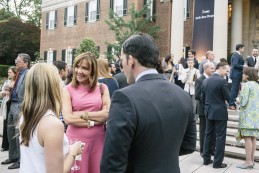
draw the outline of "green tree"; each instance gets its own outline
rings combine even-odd
[[[0,21],[4,21],[9,20],[9,19],[14,17],[15,15],[12,13],[2,8],[1,10],[0,8]]]
[[[85,40],[84,38],[80,44],[79,48],[77,49],[75,57],[76,56],[77,56],[82,53],[86,52],[90,52],[94,54],[95,54],[95,55],[98,59],[99,55],[99,52],[97,47],[96,46],[96,45],[93,40],[89,38],[85,38]]]
[[[9,12],[14,14],[14,16],[15,16],[23,21],[25,21],[31,23],[32,23],[37,26],[40,26],[41,14],[41,0],[0,0],[0,8],[1,8]]]
[[[142,32],[147,33],[154,37],[156,39],[158,38],[158,34],[160,30],[160,27],[154,24],[153,20],[154,20],[155,16],[151,17],[147,17],[150,15],[147,15],[149,11],[148,6],[149,4],[144,5],[140,10],[136,10],[134,4],[131,4],[130,8],[129,9],[129,18],[120,17],[112,10],[111,9],[109,15],[110,19],[105,21],[109,27],[110,28],[108,29],[113,31],[115,35],[116,43],[112,43],[106,42],[107,45],[113,48],[116,54],[120,54],[121,47],[124,41],[130,36],[134,34],[137,34]],[[111,52],[107,52],[107,56],[109,60],[112,57],[110,53]]]
[[[26,23],[24,23],[20,20],[16,18],[12,18],[7,21],[4,21],[0,22],[0,64],[10,64],[10,65],[14,64],[14,61],[17,56],[17,54],[22,53],[28,53],[33,61],[36,59],[35,54],[38,50],[39,52],[40,44],[40,28],[32,24]]]

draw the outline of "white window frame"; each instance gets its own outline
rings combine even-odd
[[[67,7],[67,26],[73,26],[74,24],[74,8],[76,7],[72,6],[68,6],[70,7]]]
[[[147,7],[149,10],[149,15],[146,16],[150,18],[151,21],[153,17],[153,0],[147,0],[147,5],[148,3]]]
[[[188,12],[188,3],[187,3],[188,0],[184,0],[184,20],[186,20],[187,19],[187,12]],[[189,3],[191,3],[189,2]],[[190,4],[189,4],[190,5]],[[189,18],[189,17],[188,18]]]
[[[67,64],[68,68],[71,68],[72,66],[72,49],[66,49],[66,52],[65,61]]]
[[[89,2],[89,12],[88,17],[89,15],[89,22],[95,22],[96,21],[97,13],[97,0],[93,0]]]
[[[123,15],[123,11],[124,1],[122,0],[114,0],[114,12],[119,16],[117,17],[122,17]]]
[[[53,62],[53,51],[51,49],[49,52],[48,50],[47,57],[47,63],[52,64]]]
[[[49,13],[49,29],[55,29],[55,10],[51,11]]]

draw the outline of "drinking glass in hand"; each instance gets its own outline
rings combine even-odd
[[[71,170],[76,171],[80,169],[80,165],[79,167],[76,163],[76,158],[74,161],[74,164],[71,168]],[[78,141],[78,139],[70,139],[70,145],[72,145]]]

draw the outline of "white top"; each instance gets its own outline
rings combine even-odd
[[[194,68],[190,69],[189,68],[185,69],[185,70],[183,74],[182,81],[182,83],[185,83],[184,90],[191,95],[194,95],[195,93],[195,81],[193,81],[194,76],[196,73],[196,79],[200,77],[200,73],[198,69]],[[191,83],[188,83],[189,82]]]
[[[19,172],[22,173],[46,173],[45,160],[44,149],[39,143],[37,135],[38,125],[37,126],[33,134],[33,136],[31,136],[29,143],[29,147],[23,146],[25,145],[20,145],[21,160],[20,161],[20,168]],[[67,137],[64,133],[64,137],[63,150],[64,156],[68,154],[68,152],[69,146]],[[45,117],[51,115],[56,115],[50,110],[48,110],[41,120]],[[23,117],[21,117],[20,125],[22,123],[23,119]]]

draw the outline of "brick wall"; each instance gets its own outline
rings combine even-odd
[[[71,49],[79,47],[79,45],[84,38],[88,37],[94,40],[94,41],[100,48],[100,55],[107,51],[107,47],[104,41],[111,42],[115,41],[114,34],[112,31],[108,30],[108,26],[105,21],[108,17],[109,12],[110,8],[110,0],[106,0],[101,2],[101,16],[100,20],[93,23],[85,22],[85,2],[79,2],[77,5],[77,24],[73,26],[69,27],[64,26],[64,7],[52,10],[57,10],[57,26],[54,30],[46,29],[46,12],[42,12],[42,25],[41,40],[40,53],[41,57],[44,57],[44,51],[55,50],[57,51],[57,60],[61,60],[62,49],[67,49],[70,47]],[[160,3],[160,0],[156,0],[156,11],[157,15],[155,23],[161,27],[161,31],[159,34],[159,38],[157,41],[159,48],[161,57],[169,53],[170,49],[170,34],[171,12],[171,1],[165,1],[164,3]],[[143,6],[143,0],[128,0],[128,10],[131,3],[135,3],[137,9]]]

